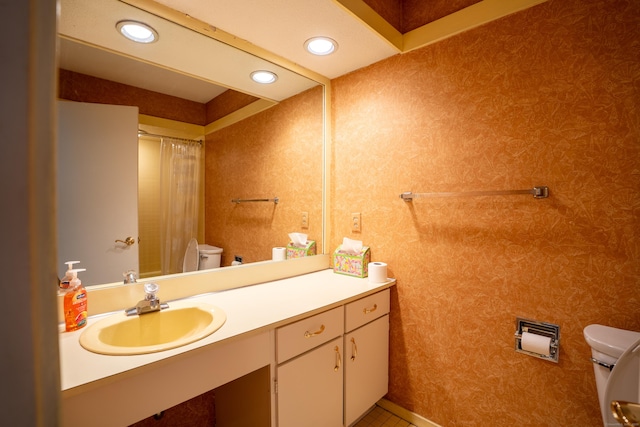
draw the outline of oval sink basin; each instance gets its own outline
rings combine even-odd
[[[80,345],[90,351],[101,354],[114,355],[125,355],[144,354],[162,351],[182,346],[196,341],[206,337],[220,328],[226,322],[226,314],[219,308],[208,304],[196,303],[189,301],[176,301],[169,304],[169,308],[159,311],[140,315],[126,316],[124,312],[115,314],[89,325],[80,337]]]

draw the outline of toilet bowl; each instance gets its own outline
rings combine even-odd
[[[222,248],[217,247],[205,244],[199,244],[195,238],[192,238],[189,242],[186,249],[183,262],[183,272],[188,272],[200,270],[205,270],[220,267],[221,260]]]
[[[604,427],[621,426],[613,417],[611,409],[611,401],[616,400],[635,402],[640,402],[640,333],[601,325],[595,324],[585,327],[583,332],[586,341],[591,347],[594,370],[603,423]]]

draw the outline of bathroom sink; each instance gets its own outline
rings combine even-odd
[[[127,355],[144,354],[162,351],[182,346],[197,341],[210,335],[220,328],[226,321],[226,315],[220,308],[210,305],[186,300],[170,302],[168,309],[141,315],[126,316],[124,312],[114,314],[89,325],[80,337],[80,343],[82,347],[95,353],[111,355]]]

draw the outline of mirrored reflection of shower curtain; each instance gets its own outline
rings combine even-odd
[[[202,147],[197,143],[168,138],[161,138],[161,155],[160,194],[161,213],[160,217],[161,243],[160,251],[162,274],[170,274],[182,272],[182,265],[187,244],[191,238],[197,237],[198,227],[198,202],[201,155]]]

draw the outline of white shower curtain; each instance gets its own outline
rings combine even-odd
[[[202,147],[199,143],[171,138],[162,138],[161,145],[160,203],[161,207],[160,225],[161,233],[161,247],[160,251],[162,274],[170,274],[182,272],[182,265],[187,244],[191,238],[197,237],[198,229],[198,202],[201,154]]]

